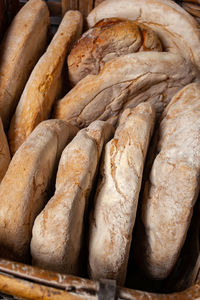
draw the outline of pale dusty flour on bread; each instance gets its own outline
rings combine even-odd
[[[158,129],[159,139],[156,151],[157,154],[155,159],[149,176],[149,180],[146,182],[144,195],[142,200],[141,219],[142,224],[138,228],[135,240],[135,255],[136,261],[147,274],[149,276],[156,279],[162,279],[167,277],[174,266],[177,260],[186,237],[194,207],[199,192],[200,156],[200,83],[194,83],[185,87],[176,94],[163,113],[162,120]]]
[[[59,158],[63,149],[78,129],[60,120],[47,120],[38,125],[29,137],[18,150],[13,157],[8,169],[0,185],[0,252],[2,257],[22,261],[26,261],[29,250],[29,245],[31,237],[32,228],[35,217],[40,213],[46,203],[49,188],[52,179],[56,170]]]
[[[54,195],[50,200],[44,209],[36,219],[33,228],[33,235],[31,243],[31,252],[33,259],[33,263],[41,267],[60,272],[71,274],[78,274],[82,263],[79,256],[85,245],[82,244],[84,225],[83,219],[88,200],[93,184],[103,145],[109,140],[112,135],[114,130],[111,124],[101,121],[95,121],[87,128],[81,130],[67,147],[63,151],[59,165],[56,181],[56,190]]]
[[[113,139],[107,143],[101,168],[101,179],[98,186],[94,206],[94,211],[92,215],[90,226],[89,245],[89,273],[92,278],[98,280],[102,278],[115,279],[119,285],[123,285],[125,281],[130,248],[132,237],[132,231],[134,226],[141,183],[145,158],[155,119],[155,112],[153,106],[149,103],[142,103],[134,109],[126,109],[123,113]]]

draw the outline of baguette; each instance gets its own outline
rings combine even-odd
[[[63,121],[57,120],[49,120],[41,123],[23,144],[15,154],[3,179],[0,186],[0,249],[1,257],[22,261],[26,261],[28,257],[32,228],[35,217],[40,213],[46,203],[47,194],[60,156],[63,149],[69,140],[76,133],[77,129]]]
[[[143,51],[162,51],[162,46],[160,41],[156,34],[149,28],[139,23],[117,18],[111,18],[109,19],[105,19],[97,23],[94,27],[89,29],[77,42],[72,49],[68,57],[68,69],[69,79],[72,86],[74,85],[88,74],[98,74],[106,62],[114,58],[125,54]]]
[[[94,26],[95,23],[104,18],[118,17],[140,22],[148,26],[157,33],[161,41],[165,51],[168,51],[174,53],[178,53],[188,61],[190,61],[200,68],[200,39],[199,26],[196,20],[179,5],[173,1],[167,0],[117,0],[108,0],[103,2],[98,6],[92,10],[87,19],[89,27]]]
[[[34,66],[45,49],[47,37],[47,32],[49,24],[49,14],[47,6],[42,0],[30,0],[20,10],[13,20],[2,42],[0,49],[0,55],[1,59],[0,66],[0,113],[5,129],[8,127],[10,120],[18,102],[27,80]]]
[[[164,279],[170,274],[178,258],[186,237],[193,211],[193,207],[197,199],[200,187],[199,181],[200,165],[200,83],[194,83],[185,87],[176,94],[163,113],[162,120],[158,129],[159,137],[159,141],[157,146],[156,155],[148,180],[146,181],[144,194],[142,200],[140,216],[141,216],[141,223],[139,223],[133,249],[136,263],[143,269],[150,278],[159,279]]]
[[[54,110],[54,118],[63,119],[80,128],[88,126],[93,121],[98,119],[108,121],[114,125],[116,124],[118,117],[123,109],[130,107],[134,107],[141,102],[149,101],[154,104],[158,115],[164,108],[175,93],[188,83],[199,80],[199,72],[190,62],[186,62],[181,56],[170,53],[156,52],[145,52],[133,53],[118,57],[106,63],[104,67],[98,75],[89,75],[82,79],[66,96],[56,103]]]
[[[42,121],[48,118],[54,101],[58,96],[60,91],[61,77],[64,62],[67,54],[74,41],[80,36],[82,29],[82,17],[79,11],[68,11],[63,18],[58,30],[46,51],[40,59],[32,72],[21,97],[15,113],[12,119],[9,134],[9,140],[11,152],[13,155],[19,147],[26,139],[36,126]]]
[[[33,263],[44,268],[60,272],[72,274],[78,274],[81,263],[79,260],[83,237],[83,219],[85,210],[96,172],[102,149],[104,143],[110,138],[113,133],[113,128],[110,124],[100,121],[96,121],[87,128],[81,130],[63,152],[61,158],[59,165],[56,182],[56,190],[55,194],[48,203],[44,209],[36,219],[33,228],[33,235],[31,243],[31,252],[33,259]]]
[[[106,144],[104,157],[101,168],[101,179],[98,186],[96,196],[93,215],[91,219],[89,239],[89,272],[92,279],[98,280],[102,278],[115,279],[119,285],[124,285],[125,281],[132,235],[132,231],[134,226],[140,189],[145,158],[155,119],[155,112],[153,106],[148,103],[141,103],[134,109],[126,109],[123,113],[113,139]]]

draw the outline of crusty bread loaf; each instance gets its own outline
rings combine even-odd
[[[45,49],[49,22],[49,13],[45,2],[38,0],[29,0],[23,7],[14,18],[1,44],[0,53],[1,60],[0,61],[0,113],[4,126],[7,127],[14,112],[15,108],[33,67]]]
[[[117,0],[108,0],[102,2],[99,6],[92,10],[87,19],[89,26],[94,26],[95,23],[104,18],[116,17],[125,18],[143,23],[151,28],[157,33],[163,45],[165,51],[176,53],[180,53],[185,59],[194,63],[200,68],[200,37],[199,26],[195,19],[181,7],[173,1],[169,0]]]
[[[200,212],[200,195],[199,195],[193,210],[193,214],[189,228],[187,233],[187,237],[178,259],[172,271],[168,277],[165,281],[164,287],[164,291],[172,293],[173,292],[177,292],[185,290],[189,288],[194,285],[199,278],[197,278],[199,273],[200,267],[200,220],[199,216]]]
[[[101,121],[95,121],[88,128],[82,129],[65,149],[62,154],[58,170],[56,182],[56,190],[55,194],[48,203],[44,209],[36,219],[33,228],[33,235],[31,243],[31,252],[33,259],[33,263],[39,266],[56,271],[73,274],[77,274],[80,267],[79,255],[81,250],[83,234],[83,220],[87,199],[90,193],[100,157],[102,149],[104,143],[109,140],[114,131],[112,125]]]
[[[97,75],[89,75],[82,79],[64,98],[57,102],[55,106],[54,117],[60,119],[66,120],[80,128],[87,126],[96,119],[107,120],[111,123],[115,124],[119,115],[123,109],[130,107],[134,107],[138,104],[145,101],[149,101],[154,104],[157,112],[161,112],[177,91],[187,84],[195,80],[199,79],[199,73],[191,63],[184,60],[181,56],[170,53],[156,52],[145,52],[133,53],[118,57],[106,63],[101,72]]]
[[[177,93],[163,113],[163,118],[160,124],[159,131],[159,141],[157,148],[156,156],[147,183],[146,181],[145,190],[142,201],[141,216],[141,223],[138,227],[137,233],[134,244],[135,260],[150,278],[162,279],[167,277],[176,263],[187,234],[188,229],[193,211],[193,207],[197,198],[200,186],[199,182],[200,164],[200,83],[194,83],[187,86]]]
[[[96,199],[94,205],[94,211],[92,216],[90,225],[89,248],[89,273],[92,278],[98,280],[102,278],[115,279],[119,285],[123,285],[125,281],[133,228],[135,220],[145,158],[155,119],[155,112],[153,106],[149,103],[141,103],[134,109],[126,109],[123,113],[113,139],[107,143],[101,168],[102,176],[97,189]]]
[[[9,134],[9,141],[12,155],[18,148],[22,144],[37,125],[42,121],[48,118],[54,101],[59,94],[60,90],[62,69],[67,54],[74,41],[80,36],[82,29],[82,17],[80,12],[76,11],[68,11],[63,18],[61,23],[54,37],[46,51],[40,59],[32,72],[24,90],[11,123]]]
[[[0,183],[3,178],[6,172],[10,162],[10,152],[8,144],[7,138],[4,131],[2,122],[0,117]]]
[[[60,156],[63,149],[69,140],[76,133],[77,129],[63,121],[57,120],[50,120],[40,123],[34,131],[18,150],[14,156],[2,181],[0,187],[0,249],[1,257],[5,257],[22,261],[26,260],[29,248],[33,223],[35,218],[40,212],[46,203],[48,189]]]
[[[88,74],[98,74],[106,62],[121,55],[141,51],[162,51],[162,46],[160,41],[156,34],[149,28],[139,23],[117,18],[111,18],[109,19],[105,19],[97,23],[94,27],[90,29],[77,41],[68,57],[68,67],[69,79],[72,85],[74,85]]]

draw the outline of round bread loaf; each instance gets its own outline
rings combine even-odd
[[[72,86],[74,85],[88,74],[98,74],[106,62],[115,57],[130,53],[141,51],[162,51],[162,46],[159,39],[153,30],[139,23],[124,19],[114,18],[108,18],[97,23],[94,27],[90,29],[77,41],[68,57],[68,65],[69,79]]]
[[[173,1],[169,0],[117,0],[108,0],[103,2],[91,11],[87,18],[88,27],[91,27],[103,18],[126,18],[133,21],[141,22],[148,26],[158,34],[163,46],[164,50],[173,53],[178,53],[188,61],[190,61],[200,69],[200,39],[199,26],[195,19],[180,6]]]

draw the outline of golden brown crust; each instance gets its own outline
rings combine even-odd
[[[0,113],[4,126],[7,127],[18,102],[29,75],[37,61],[43,52],[46,46],[47,33],[49,22],[49,14],[47,6],[42,0],[31,0],[26,3],[13,20],[2,42],[0,55],[1,59],[0,68]]]
[[[91,27],[100,20],[104,18],[117,17],[130,19],[131,20],[140,22],[148,26],[157,33],[162,43],[164,50],[174,53],[180,53],[186,60],[190,61],[200,68],[200,39],[199,26],[195,19],[180,6],[173,1],[167,0],[115,0],[108,0],[103,2],[91,11],[87,18],[89,27]]]
[[[156,52],[150,51],[148,52],[142,52],[123,55],[107,62],[104,67],[98,75],[89,75],[84,78],[64,97],[55,104],[54,117],[65,120],[81,128],[88,126],[93,121],[98,119],[106,121],[107,119],[111,124],[116,124],[117,118],[126,107],[133,107],[142,102],[149,101],[154,104],[157,113],[160,113],[170,100],[173,95],[182,87],[191,82],[199,80],[199,71],[190,62],[186,62],[181,56],[165,52]]]
[[[38,125],[23,145],[21,146],[13,157],[8,169],[0,185],[0,246],[1,256],[7,258],[25,261],[28,253],[32,227],[35,218],[44,206],[46,202],[51,181],[56,170],[59,159],[63,149],[67,143],[77,132],[76,128],[60,120],[47,120]]]
[[[106,144],[101,167],[101,175],[96,194],[94,205],[94,211],[90,223],[89,246],[89,271],[92,278],[98,280],[102,278],[115,279],[119,285],[123,285],[125,281],[132,235],[133,226],[134,226],[141,183],[144,163],[149,142],[153,129],[155,118],[155,112],[153,106],[148,103],[141,103],[134,109],[126,109],[123,113],[120,119],[120,123],[116,130],[114,138]]]
[[[82,242],[83,238],[84,223],[83,219],[88,200],[89,195],[91,191],[100,157],[103,146],[113,134],[114,128],[108,123],[100,121],[95,121],[88,127],[78,132],[76,136],[68,146],[63,151],[59,164],[56,181],[56,190],[54,195],[36,219],[33,228],[33,235],[31,243],[31,252],[34,264],[56,271],[72,274],[77,274],[80,267],[80,254],[84,247]]]
[[[33,70],[26,85],[17,107],[16,111],[12,119],[9,134],[9,141],[12,154],[14,154],[19,147],[26,139],[36,126],[42,121],[48,118],[54,101],[60,92],[61,76],[64,62],[67,54],[73,42],[80,36],[82,29],[82,17],[79,11],[68,11],[62,20],[57,32],[43,56],[42,56]]]
[[[90,29],[77,41],[68,57],[68,64],[69,78],[72,85],[74,85],[83,78],[89,74],[98,74],[106,62],[115,57],[125,54],[142,51],[162,51],[162,46],[160,41],[156,34],[149,28],[137,22],[133,22],[128,20],[115,18],[100,20],[94,27]]]

